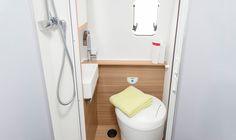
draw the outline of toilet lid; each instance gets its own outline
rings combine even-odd
[[[123,123],[128,126],[134,129],[141,130],[151,130],[157,128],[161,126],[165,123],[166,117],[166,109],[165,105],[158,99],[159,98],[153,97],[153,100],[152,105],[145,109],[139,112],[139,113],[134,116],[130,118],[117,108],[115,110],[117,118],[118,119]]]

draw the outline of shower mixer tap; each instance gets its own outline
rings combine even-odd
[[[49,30],[53,30],[59,27],[57,26],[60,25],[63,29],[64,31],[66,27],[66,22],[65,20],[61,20],[56,17],[53,17],[51,16],[47,19],[49,20],[43,20],[38,22],[40,30],[42,31]]]

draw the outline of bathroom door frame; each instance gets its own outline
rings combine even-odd
[[[167,126],[165,136],[165,140],[170,140],[172,139],[172,135],[175,112],[175,107],[177,94],[178,84],[179,74],[179,70],[181,62],[181,58],[183,43],[184,41],[186,24],[188,16],[188,10],[189,4],[188,6],[189,0],[179,0],[178,16],[177,21],[175,37],[175,42],[174,49],[172,66],[171,79],[170,85],[169,90],[170,88],[169,94],[168,111],[167,122]]]
[[[70,4],[70,8],[71,24],[72,31],[74,44],[74,59],[76,72],[77,84],[77,90],[78,96],[77,94],[78,100],[78,104],[79,111],[78,109],[80,120],[80,128],[82,140],[86,140],[86,127],[85,120],[84,103],[83,89],[82,80],[82,76],[81,61],[80,50],[79,48],[81,43],[79,41],[79,22],[78,17],[79,19],[78,10],[78,5],[77,1],[79,0],[69,0]]]

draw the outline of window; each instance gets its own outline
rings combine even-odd
[[[155,35],[157,30],[158,24],[158,19],[159,9],[160,5],[158,0],[135,0],[133,4],[133,33],[138,36],[151,36]]]

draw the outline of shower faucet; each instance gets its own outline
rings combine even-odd
[[[38,22],[39,28],[41,31],[50,30],[54,30],[59,27],[57,26],[60,25],[65,32],[66,27],[66,23],[65,20],[61,20],[56,17],[49,16],[47,20],[42,20]]]
[[[93,54],[92,52],[91,45],[91,41],[90,32],[87,30],[85,30],[83,36],[83,46],[87,46],[87,55],[88,61],[90,61],[94,59],[96,59],[96,54]]]

